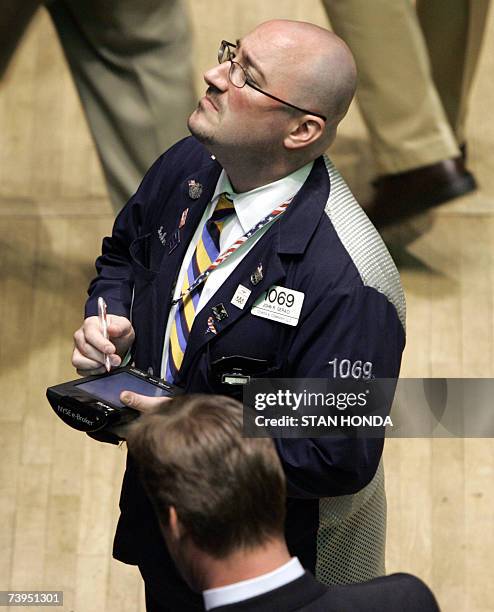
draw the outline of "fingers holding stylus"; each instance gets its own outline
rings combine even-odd
[[[117,348],[111,340],[105,339],[101,331],[97,315],[86,319],[83,324],[74,334],[74,349],[72,357],[72,363],[79,373],[85,374],[85,375],[104,372],[105,355],[109,356],[111,367],[117,367],[121,362],[121,358],[117,353]]]

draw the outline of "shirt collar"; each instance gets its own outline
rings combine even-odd
[[[297,557],[293,557],[290,561],[273,571],[251,579],[225,586],[206,590],[203,593],[204,604],[206,611],[214,608],[231,604],[260,595],[278,588],[295,580],[304,574],[305,571]]]
[[[235,211],[244,232],[246,232],[258,223],[262,219],[271,213],[276,206],[295,196],[305,182],[311,171],[314,161],[309,163],[290,174],[276,181],[243,193],[237,194],[233,189],[224,168],[220,174],[212,200],[213,201],[224,192],[234,203]]]

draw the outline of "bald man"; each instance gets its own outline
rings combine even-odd
[[[192,392],[217,393],[242,399],[242,384],[252,378],[397,378],[404,344],[405,305],[398,274],[380,238],[328,158],[322,155],[335,139],[337,127],[347,110],[355,88],[355,64],[347,47],[338,37],[312,24],[288,21],[269,21],[236,42],[221,41],[217,64],[204,74],[207,90],[187,122],[192,135],[163,154],[146,174],[138,190],[121,212],[96,264],[98,275],[90,284],[85,321],[74,337],[73,364],[81,374],[102,373],[106,354],[115,368],[125,359]],[[357,438],[277,439],[276,445],[287,479],[286,535],[290,552],[326,583],[358,582],[384,573],[385,498],[381,459],[383,440]],[[166,550],[153,509],[139,481],[133,461],[129,458],[122,491],[114,554],[121,561],[138,565],[145,581],[148,611],[203,609],[201,599],[184,584]],[[100,332],[97,315],[97,297],[104,296],[109,308],[109,341]],[[121,399],[141,411],[160,401],[127,393]]]

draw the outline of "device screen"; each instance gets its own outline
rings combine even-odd
[[[131,391],[139,394],[154,397],[169,397],[171,394],[166,390],[126,372],[121,373],[97,379],[76,385],[80,389],[85,391],[97,398],[110,403],[115,406],[122,407],[124,406],[119,399],[120,393],[125,390]]]

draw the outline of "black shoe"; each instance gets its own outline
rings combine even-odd
[[[397,174],[382,176],[373,182],[375,192],[371,201],[364,208],[367,214],[376,227],[384,227],[420,213],[473,191],[477,188],[475,177],[465,168],[463,156],[454,159],[446,160],[433,164]]]

